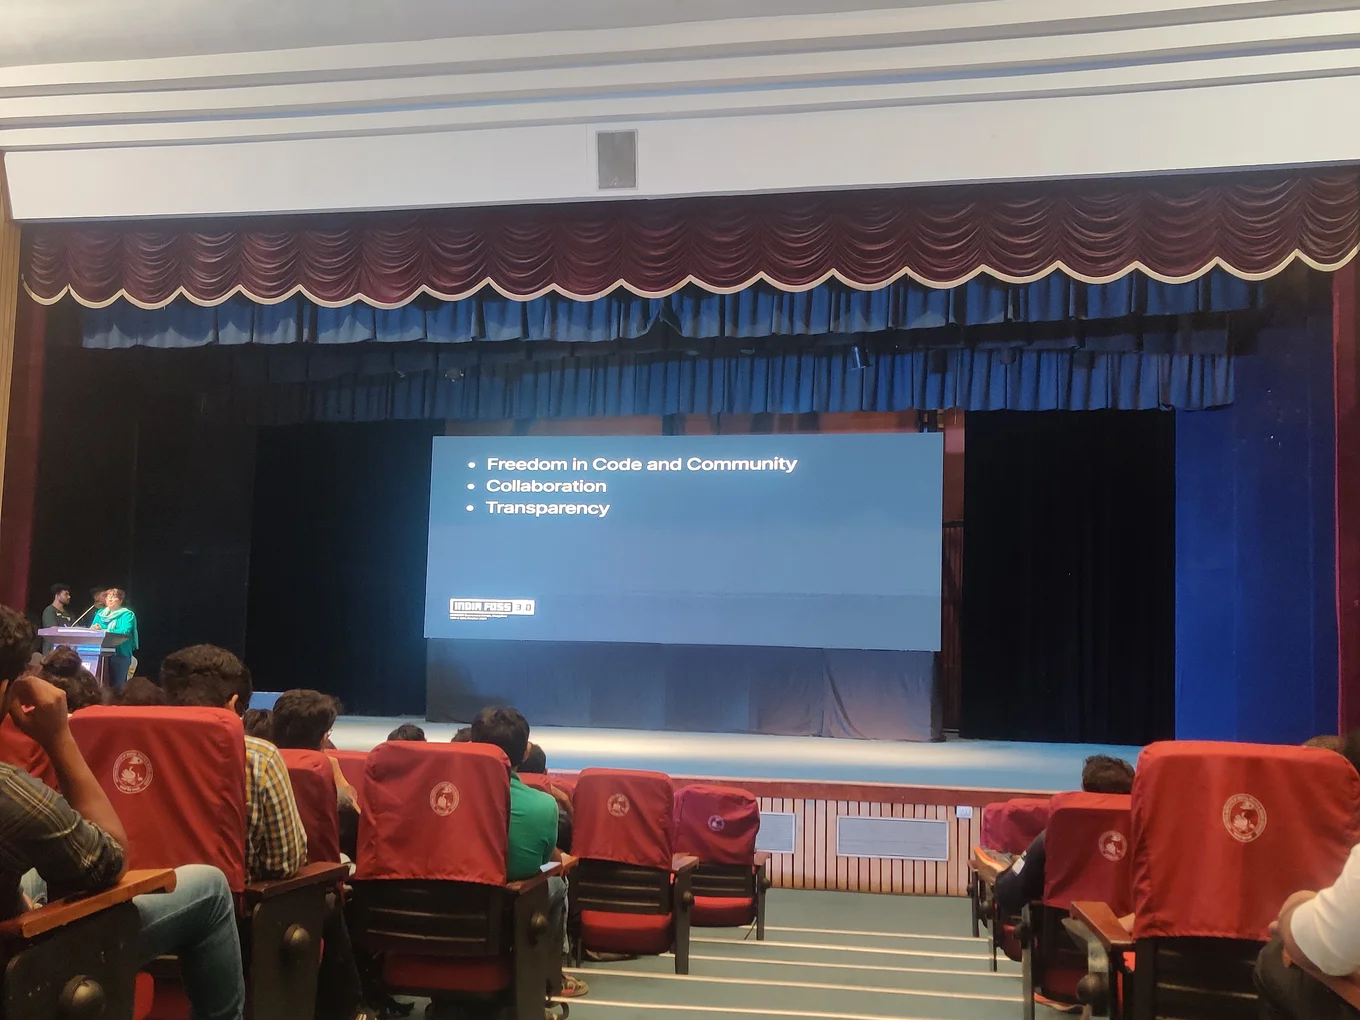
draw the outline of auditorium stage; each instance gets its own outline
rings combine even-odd
[[[1139,747],[958,740],[934,743],[588,728],[534,727],[533,738],[545,749],[551,773],[571,773],[590,766],[648,769],[669,773],[679,786],[691,780],[722,780],[747,790],[759,799],[762,821],[758,847],[771,853],[770,873],[775,887],[906,894],[961,896],[967,893],[969,851],[979,840],[983,806],[1013,796],[1078,788],[1083,758],[1101,752],[1135,760]],[[336,722],[331,738],[341,750],[369,750],[401,722],[417,722],[434,741],[450,739],[458,726],[407,719],[346,716]]]
[[[551,771],[572,772],[592,766],[657,770],[674,776],[763,780],[769,782],[837,784],[876,784],[988,791],[1058,791],[1078,788],[1082,760],[1094,753],[1105,753],[1134,760],[1140,748],[1102,745],[963,740],[939,742],[866,741],[853,739],[739,734],[720,734],[592,728],[534,727],[532,738],[544,748]],[[345,716],[337,721],[331,738],[339,749],[368,750],[402,722],[421,725],[432,740],[448,740],[458,728],[457,724],[428,723],[422,719]]]

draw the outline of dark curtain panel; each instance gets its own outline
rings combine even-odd
[[[963,734],[969,737],[1138,744],[1174,735],[1175,463],[1175,415],[1153,412],[970,413],[965,468],[965,547],[962,616]]]
[[[427,542],[431,437],[443,428],[442,421],[371,425],[296,426],[261,430],[257,454],[246,651],[257,689],[317,688],[339,696],[348,711],[360,714],[421,714],[425,698],[425,651],[422,633]]]

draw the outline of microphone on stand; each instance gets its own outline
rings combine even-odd
[[[67,626],[76,627],[81,622],[88,613],[96,607],[96,603],[92,603],[85,611],[70,624]]]

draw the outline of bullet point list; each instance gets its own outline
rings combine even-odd
[[[470,468],[474,468],[476,467],[476,463],[475,461],[472,461],[468,462],[468,467]]]
[[[467,506],[466,504],[465,510],[470,512],[474,510],[474,506],[472,504],[468,504]]]

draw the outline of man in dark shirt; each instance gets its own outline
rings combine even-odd
[[[1009,914],[1017,914],[1025,904],[1043,899],[1045,880],[1045,833],[1041,832],[1022,855],[1013,862],[1010,868],[997,877],[994,889],[995,901],[1002,911]],[[1082,777],[1082,791],[1095,793],[1130,794],[1135,770],[1126,761],[1106,755],[1093,755],[1084,762]]]
[[[51,586],[52,603],[45,607],[42,614],[42,629],[72,626],[73,618],[67,609],[71,599],[70,586],[63,583],[58,583]]]
[[[13,765],[0,763],[0,913],[8,915],[26,908],[19,895],[20,883],[40,897],[50,887],[56,894],[93,893],[113,885],[124,872],[126,833],[114,809],[80,753],[70,732],[64,692],[35,675],[25,674],[34,637],[33,629],[23,615],[0,605],[0,717],[38,743],[51,760],[61,792],[57,793]],[[233,902],[224,874],[214,867],[193,865],[176,869],[176,891],[134,897],[141,921],[138,951],[143,964],[163,955],[178,955],[195,1020],[239,1020],[243,1016],[244,986]]]

